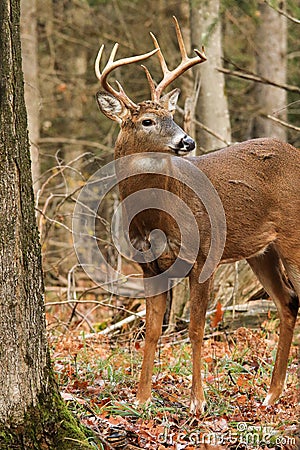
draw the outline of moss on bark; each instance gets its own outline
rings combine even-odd
[[[23,423],[15,425],[11,423],[1,424],[0,429],[0,450],[86,450],[95,450],[95,448],[102,448],[100,444],[97,445],[95,438],[91,436],[91,432],[78,423],[65,404],[58,391],[55,381],[52,379],[52,388],[39,395],[39,401],[37,405],[29,408],[25,414]]]

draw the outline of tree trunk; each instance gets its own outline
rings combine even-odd
[[[37,17],[36,0],[21,0],[21,32],[22,54],[22,65],[24,76],[25,101],[27,112],[30,147],[32,174],[35,197],[40,186],[39,185],[40,169],[39,154],[40,124],[39,118],[40,100],[38,81],[38,50],[37,27]]]
[[[259,5],[259,23],[257,29],[256,36],[257,56],[256,54],[257,74],[262,77],[269,79],[282,84],[286,84],[286,65],[287,59],[286,55],[287,49],[287,19],[265,3],[261,2]],[[254,90],[254,94],[258,111],[252,125],[251,137],[275,137],[282,140],[286,140],[286,132],[283,126],[267,118],[266,115],[274,115],[278,118],[286,121],[286,112],[287,96],[285,90],[265,84],[260,83],[256,83]],[[280,2],[283,6],[284,1]]]
[[[220,137],[220,139],[203,130],[199,129],[197,136],[197,140],[204,152],[211,151],[223,147],[231,141],[231,131],[227,99],[225,93],[225,88],[224,75],[217,71],[217,67],[222,67],[222,46],[221,23],[219,15],[219,0],[208,1],[206,0],[196,0],[191,2],[191,24],[193,48],[201,48],[204,44],[207,57],[207,61],[199,67],[201,78],[201,87],[199,99],[197,107],[197,117],[205,126],[209,128]]]
[[[195,78],[195,70],[190,70],[185,73],[181,80],[181,95],[184,100],[184,114],[183,127],[187,134],[189,134],[192,138],[196,139],[196,132],[195,113],[196,105],[198,100],[196,97],[196,88],[195,84],[197,80]],[[185,1],[180,4],[179,7],[182,19],[180,22],[181,30],[188,54],[194,56],[192,46],[191,39],[192,35],[191,30],[191,26],[190,7],[189,2]]]
[[[59,51],[63,59],[61,67],[65,75],[60,78],[65,79],[65,85],[62,86],[62,96],[60,104],[61,108],[60,114],[64,114],[64,131],[65,135],[75,138],[79,138],[86,133],[86,125],[83,119],[84,115],[84,105],[86,101],[85,93],[86,89],[87,53],[87,47],[84,45],[80,45],[79,39],[75,33],[70,38],[68,45],[60,45]],[[68,24],[72,20],[72,27],[82,33],[86,26],[89,12],[88,2],[84,1],[77,2],[59,2],[53,10],[55,21],[64,23],[64,17],[68,17]],[[64,159],[67,163],[72,161],[83,155],[83,146],[79,145],[69,145],[67,144],[63,146]],[[71,179],[76,180],[75,171],[71,170],[68,175]],[[72,163],[72,167],[80,170],[81,160],[76,164]]]
[[[20,9],[19,0],[2,0],[0,4],[0,52],[1,56],[0,111],[1,122],[0,135],[0,193],[1,197],[0,206],[0,358],[0,449],[70,449],[70,443],[67,439],[73,439],[71,447],[75,449],[92,448],[84,442],[85,436],[68,411],[59,395],[51,368],[46,337],[43,297],[43,286],[39,240],[35,220],[27,128],[27,121],[24,99],[19,21]]]

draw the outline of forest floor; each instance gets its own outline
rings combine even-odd
[[[117,335],[103,336],[98,333],[88,334],[80,329],[67,328],[63,331],[53,327],[49,327],[49,338],[54,368],[62,395],[71,410],[86,427],[92,429],[98,436],[103,450],[110,449],[192,450],[197,449],[300,449],[299,418],[299,354],[300,322],[298,325],[290,355],[290,360],[285,390],[278,403],[271,407],[263,407],[262,403],[269,385],[278,339],[278,321],[273,319],[265,320],[259,329],[249,329],[241,327],[233,331],[212,332],[205,338],[203,353],[203,377],[208,404],[207,410],[201,418],[189,415],[189,401],[191,382],[191,349],[186,330],[163,336],[160,340],[153,377],[153,401],[149,405],[142,407],[135,405],[135,396],[143,352],[143,326],[140,319],[135,325],[126,325]]]

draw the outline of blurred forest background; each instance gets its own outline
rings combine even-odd
[[[197,138],[199,154],[254,137],[274,136],[300,147],[300,73],[299,69],[300,49],[300,0],[179,0],[140,1],[136,0],[21,0],[21,20],[23,65],[28,116],[37,217],[42,246],[47,303],[52,302],[51,308],[47,307],[49,323],[56,327],[68,312],[69,322],[82,323],[90,330],[95,330],[95,321],[103,320],[103,306],[112,304],[121,307],[120,301],[93,284],[78,264],[72,242],[72,215],[77,194],[90,175],[113,158],[113,146],[119,127],[101,115],[96,105],[95,97],[99,84],[94,74],[94,61],[100,45],[105,42],[106,58],[115,42],[120,43],[117,58],[148,52],[153,48],[150,31],[156,34],[170,69],[178,64],[179,54],[172,19],[173,14],[178,18],[188,50],[204,46],[208,61],[176,82],[182,92],[175,120]],[[261,289],[243,263],[222,268],[215,284],[215,296],[227,304],[238,296],[242,301],[257,296]],[[137,102],[149,98],[148,87],[143,70],[137,64],[116,70],[116,76],[130,97]],[[117,203],[117,196],[112,192],[99,213],[102,219],[101,237],[109,242],[109,219]],[[159,81],[161,76],[157,59],[153,57],[146,62],[155,79]],[[119,258],[107,242],[104,251],[113,260]],[[130,305],[131,300],[126,303],[127,309],[137,309],[140,305]],[[93,305],[84,301],[100,301]]]

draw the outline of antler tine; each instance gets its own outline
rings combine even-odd
[[[173,20],[174,20],[177,38],[179,46],[182,59],[182,61],[189,60],[193,60],[193,58],[188,58],[185,46],[180,28],[177,18],[173,15]],[[205,62],[207,59],[205,55],[204,48],[202,45],[202,51],[201,53],[198,49],[194,49],[194,51],[198,56],[198,57],[202,60],[198,63]]]
[[[151,31],[150,35],[153,41],[155,47],[157,51],[157,53],[162,71],[164,77],[168,75],[170,72],[168,68],[165,60],[159,45],[158,41],[155,36]],[[156,90],[156,86],[154,81],[149,71],[146,67],[142,65],[142,67],[145,71],[150,88],[151,98],[154,101],[158,101],[160,97],[157,97]]]
[[[182,35],[177,18],[174,15],[173,17],[173,21],[174,19],[176,33],[180,51],[182,59],[182,61],[188,59],[188,58],[185,45],[183,39]]]
[[[153,41],[155,46],[158,51],[158,55],[161,67],[163,74],[170,72],[167,66],[166,62],[163,55],[158,42],[155,36],[151,31],[150,34],[150,35]]]
[[[157,40],[154,35],[150,33],[156,48],[163,74],[163,78],[156,87],[152,78],[148,70],[145,69],[148,81],[150,85],[151,95],[153,101],[159,101],[161,95],[164,89],[183,73],[193,66],[201,63],[206,61],[206,58],[203,47],[201,52],[197,49],[194,50],[197,56],[192,58],[188,57],[179,24],[175,16],[173,16],[177,38],[181,56],[181,62],[178,67],[171,71],[168,68],[164,58]]]
[[[104,45],[101,46],[95,61],[95,72],[96,76],[99,80],[103,89],[114,96],[116,98],[120,99],[127,107],[131,109],[136,107],[136,105],[125,93],[120,83],[116,81],[119,91],[116,90],[108,83],[107,78],[110,73],[117,68],[125,65],[141,61],[146,59],[158,52],[157,48],[147,53],[114,61],[119,45],[120,44],[116,43],[113,48],[107,63],[102,72],[101,72],[100,68],[100,64],[103,52]]]
[[[155,83],[147,67],[143,65],[140,66],[144,69],[144,70],[146,74],[147,79],[149,84],[152,101],[153,100],[155,99],[155,92],[156,86],[155,88]]]
[[[104,47],[104,44],[102,44],[99,50],[95,61],[95,65],[94,65],[96,77],[101,81],[100,63],[101,60]]]

